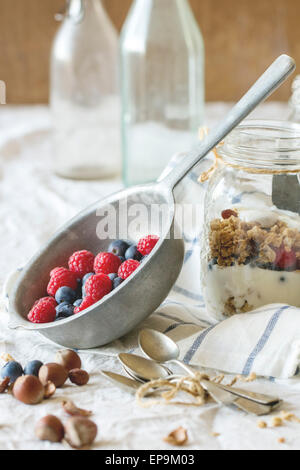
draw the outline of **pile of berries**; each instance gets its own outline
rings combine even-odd
[[[88,250],[77,251],[68,259],[68,267],[56,267],[50,273],[50,280],[47,287],[48,296],[37,300],[32,307],[28,315],[28,320],[34,323],[47,323],[61,320],[83,311],[101,299],[122,284],[140,265],[143,260],[149,255],[160,238],[154,235],[149,235],[140,239],[137,245],[123,240],[116,240],[109,245],[108,252],[101,252],[96,256]]]

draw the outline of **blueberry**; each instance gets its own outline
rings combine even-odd
[[[113,289],[116,289],[124,280],[122,278],[118,277],[114,279],[113,284]]]
[[[83,277],[82,282],[82,286],[84,286],[86,282],[91,276],[95,275],[95,273],[93,272],[91,272],[87,274]]]
[[[11,361],[7,363],[6,363],[4,367],[1,370],[1,376],[3,379],[7,377],[11,378],[10,379],[10,383],[14,383],[17,379],[19,377],[23,375],[23,369],[21,365],[17,362],[15,361]]]
[[[216,265],[218,263],[216,258],[213,258],[213,259],[209,261],[208,266],[209,270],[212,270],[214,265]]]
[[[71,304],[77,299],[77,295],[75,291],[69,287],[63,286],[65,287],[60,287],[57,291],[55,295],[55,299],[58,304],[65,302]]]
[[[74,307],[73,305],[64,303],[64,305],[59,305],[56,309],[56,319],[63,318],[67,318],[73,315],[74,313]]]
[[[79,299],[75,301],[73,305],[75,307],[79,307],[81,304],[83,300],[84,299]]]
[[[126,251],[129,247],[130,245],[127,241],[123,240],[116,240],[112,242],[111,242],[109,246],[108,251],[120,257],[124,257]]]
[[[80,279],[78,279],[77,282],[76,297],[77,299],[81,297],[82,289],[82,280]]]
[[[285,282],[286,278],[283,276],[280,277],[280,282]]]
[[[38,377],[38,374],[40,369],[43,365],[42,361],[34,360],[33,361],[28,362],[24,369],[24,374],[27,375],[33,375]]]
[[[115,273],[112,273],[107,276],[112,280],[110,281],[113,281],[119,276]]]
[[[141,260],[143,256],[142,255],[138,250],[136,245],[133,245],[129,247],[126,252],[125,255],[126,260],[132,259],[135,260],[139,261]]]
[[[125,257],[119,256],[119,260],[120,259],[122,263],[126,261]]]
[[[77,297],[85,297],[86,295],[85,288],[85,284],[90,277],[96,274],[93,272],[87,274],[83,277],[82,282],[82,291],[80,296]]]

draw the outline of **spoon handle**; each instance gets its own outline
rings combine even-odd
[[[195,373],[196,371],[192,368],[186,364],[182,361],[177,359],[172,359],[174,360],[169,361],[177,365],[186,371],[189,375],[194,377],[196,375]]]
[[[275,91],[291,74],[295,69],[295,61],[287,55],[283,54],[276,59],[272,64],[232,109],[222,121],[215,127],[197,148],[186,155],[182,162],[178,165],[163,179],[160,182],[172,190],[192,168],[198,163],[219,143],[246,117],[263,101]]]

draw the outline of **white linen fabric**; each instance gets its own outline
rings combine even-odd
[[[35,441],[32,424],[46,414],[52,413],[66,420],[59,402],[69,396],[77,405],[94,411],[94,419],[99,427],[99,436],[94,447],[101,449],[166,449],[171,448],[161,439],[180,424],[189,430],[187,449],[274,449],[279,448],[278,437],[286,437],[284,448],[299,449],[300,426],[290,422],[286,427],[258,431],[254,417],[212,403],[201,408],[164,406],[147,409],[139,408],[131,395],[115,387],[99,374],[100,369],[122,372],[116,356],[121,351],[137,351],[137,330],[107,346],[91,351],[82,351],[84,367],[91,373],[91,382],[81,389],[70,384],[58,391],[54,398],[34,407],[25,406],[8,395],[0,395],[0,449],[58,449],[62,446]],[[284,305],[274,305],[262,308],[253,313],[238,315],[217,324],[207,315],[199,284],[200,260],[199,238],[201,233],[201,224],[197,226],[186,227],[184,236],[186,246],[184,268],[168,299],[140,327],[151,327],[166,333],[180,345],[182,360],[193,365],[226,372],[247,374],[254,372],[264,377],[253,383],[242,385],[246,388],[279,395],[285,400],[285,409],[300,414],[299,380],[296,374],[300,359],[300,313],[298,309]],[[47,107],[17,108],[2,107],[0,114],[0,126],[3,131],[0,142],[0,217],[1,262],[0,281],[2,287],[8,272],[22,266],[62,223],[88,204],[121,187],[119,180],[102,182],[78,182],[59,179],[50,172],[49,165],[52,152],[49,116]],[[14,332],[7,328],[8,315],[3,308],[0,317],[0,352],[7,352],[24,364],[34,358],[50,363],[58,347],[38,334],[19,330]],[[192,201],[201,204],[205,187],[196,183],[200,168],[194,170],[176,190],[176,198],[179,203]],[[288,112],[284,105],[271,103],[261,107],[260,116],[281,117]],[[208,125],[225,112],[228,105],[214,104],[208,107]],[[219,437],[213,437],[213,433],[219,433]]]

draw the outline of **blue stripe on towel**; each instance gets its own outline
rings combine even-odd
[[[192,325],[196,325],[194,323],[182,322],[180,323],[178,323],[169,325],[169,326],[164,332],[164,334],[166,334],[171,331],[175,329],[180,326]]]
[[[203,301],[203,296],[195,294],[185,289],[175,285],[172,290],[175,292],[180,294],[184,296],[189,298],[190,299],[198,301]]]
[[[269,339],[282,313],[289,308],[289,306],[286,306],[279,308],[271,318],[263,334],[255,347],[248,358],[242,373],[244,375],[249,375],[252,369],[255,359],[265,346]]]
[[[219,325],[217,323],[216,325],[212,325],[211,327],[207,329],[198,336],[189,350],[188,350],[183,359],[183,362],[188,363],[189,363],[197,351],[204,340],[205,338],[211,330],[217,326]]]
[[[176,321],[178,324],[179,325],[190,325],[199,326],[195,323],[189,322],[182,321],[184,320],[178,318],[178,317],[173,316],[160,312],[155,312],[155,315],[158,315],[163,317],[166,318]]]

